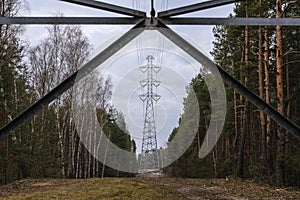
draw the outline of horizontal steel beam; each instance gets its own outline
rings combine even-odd
[[[35,25],[42,24],[72,24],[91,25],[123,25],[134,24],[138,23],[141,19],[140,18],[124,17],[0,17],[0,24],[20,24]]]
[[[158,17],[170,17],[193,12],[204,10],[211,8],[222,6],[230,4],[241,1],[243,0],[210,0],[212,1],[203,2],[191,5],[173,9],[165,11],[160,12],[158,13]]]
[[[141,11],[134,10],[129,8],[118,6],[110,4],[92,0],[59,0],[61,1],[79,5],[85,6],[98,9],[104,10],[120,14],[122,14],[135,17],[146,17],[146,13]]]
[[[278,25],[285,26],[300,26],[300,18],[179,18],[175,17],[177,18],[165,18],[161,19],[165,24],[172,25],[233,25],[240,26],[244,25],[255,26],[274,26]]]
[[[218,66],[211,60],[202,53],[196,48],[172,30],[163,24],[160,24],[162,28],[158,28],[158,31],[161,33],[197,61],[204,66],[209,68],[212,72],[216,72],[218,70],[224,82],[232,88],[236,90],[236,91],[247,99],[254,105],[264,112],[264,113],[268,115],[283,128],[288,131],[300,140],[300,128],[288,119],[281,114],[275,109],[264,101],[232,76],[219,66]]]
[[[76,83],[74,82],[82,79],[97,67],[103,63],[122,48],[145,30],[146,29],[139,28],[144,26],[144,19],[141,22],[122,36],[96,56],[88,62],[78,70],[66,79],[56,87],[35,103],[5,126],[0,129],[0,140],[4,138],[14,131],[37,113],[62,94],[69,89]]]
[[[126,25],[135,24],[142,19],[138,18],[126,17],[0,17],[0,24],[25,24],[29,25],[40,24],[70,24],[93,25]],[[274,26],[278,25],[285,26],[300,26],[300,18],[164,18],[160,20],[164,23],[170,25],[234,25],[241,26],[239,25],[260,26]]]

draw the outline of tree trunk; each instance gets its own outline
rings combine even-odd
[[[240,126],[241,132],[241,139],[238,156],[238,160],[237,173],[238,177],[244,178],[244,174],[245,156],[244,158],[245,151],[245,147],[246,135],[248,124],[247,126],[248,112],[249,104],[247,100],[243,100],[242,96],[240,99],[241,100],[240,104],[242,105],[244,101],[244,105],[241,109],[241,128]],[[244,83],[247,88],[249,79],[248,74],[249,54],[249,26],[245,26],[245,33],[244,52],[244,59],[245,63],[243,71],[244,71]],[[245,10],[246,14],[246,18],[248,18],[248,5],[246,5]],[[242,76],[241,79],[242,81]]]
[[[231,154],[230,147],[230,139],[228,136],[226,139],[226,159],[230,159]]]
[[[244,154],[245,138],[245,125],[244,127],[245,121],[245,115],[243,111],[243,109],[241,109],[242,114],[241,116],[242,118],[240,119],[242,127],[241,130],[241,140],[238,152],[239,152],[238,155],[237,172],[237,176],[241,178],[244,178]]]
[[[61,170],[61,174],[62,178],[65,178],[65,163],[64,152],[65,154],[64,150],[63,139],[64,139],[63,132],[63,127],[61,125],[59,113],[59,108],[57,105],[56,116],[56,120],[58,136],[58,145],[60,152],[60,160]],[[59,106],[59,104],[61,103],[57,102]]]
[[[197,137],[197,149],[198,147],[197,155],[199,155],[201,146],[200,135],[200,131],[198,128]]]
[[[241,154],[245,157],[241,160],[243,160],[243,177],[244,177],[246,169],[247,164],[246,163],[248,160],[247,152],[250,152],[246,150],[248,149],[247,146],[249,147],[251,146],[246,145],[246,138],[250,136],[250,111],[249,113],[250,107],[249,102],[246,98],[244,101],[244,119],[242,120],[243,124],[243,137],[242,135],[243,154]],[[245,71],[245,86],[248,87],[249,83],[249,54],[250,50],[249,41],[249,26],[246,26],[245,31],[245,62],[246,66]],[[246,17],[248,17],[248,5],[246,8]]]
[[[263,31],[261,26],[259,26],[258,37],[259,37],[258,40],[259,51],[258,56],[258,67],[259,85],[259,94],[261,99],[264,99],[264,86],[263,67]],[[262,165],[264,169],[266,159],[266,129],[265,116],[262,110],[260,110],[260,116],[261,136],[261,155]],[[260,8],[260,12],[259,16],[261,17],[261,12],[262,0],[259,0]],[[264,174],[264,170],[263,169],[263,172]]]
[[[109,140],[111,136],[111,132],[109,132],[109,135],[107,139],[107,143],[105,151],[104,161],[103,162],[102,169],[101,178],[104,178],[105,167],[108,150],[110,140],[109,142]],[[104,134],[103,132],[102,134]]]
[[[282,32],[282,27],[278,25],[276,27],[276,74],[277,96],[277,108],[279,113],[284,114],[284,96],[283,75],[283,67],[282,69],[283,61],[283,57],[282,59],[283,53]],[[277,157],[275,171],[276,169],[276,180],[278,185],[283,185],[284,183],[284,179],[282,161],[285,151],[285,132],[282,127],[278,126],[277,130],[277,134],[279,139],[277,143]],[[282,14],[282,1],[280,0],[276,0],[276,18],[281,18]]]
[[[270,82],[269,63],[269,44],[268,27],[265,27],[264,35],[265,45],[264,58],[265,76],[265,96],[266,104],[267,102],[270,106]],[[270,142],[271,132],[271,117],[268,115],[266,119],[266,158],[269,164],[270,161],[270,154],[271,146]],[[270,170],[270,167],[268,163],[268,170]]]
[[[237,146],[238,130],[238,118],[237,101],[237,94],[236,90],[232,91],[235,93],[233,93],[234,97],[233,95],[234,101],[234,132],[235,134],[233,142],[233,147],[235,150],[236,144]],[[231,66],[232,64],[233,77],[236,78],[235,75],[235,63],[233,58],[232,57]]]
[[[214,174],[216,178],[217,176],[217,160],[216,147],[215,147],[212,152],[213,164],[214,170]]]
[[[286,93],[287,105],[287,109],[286,114],[287,118],[290,118],[291,116],[291,106],[290,89],[290,83],[289,66],[289,58],[287,53],[286,58],[286,64],[285,62],[286,66]],[[288,154],[289,148],[289,132],[287,131],[285,131],[286,136],[285,141],[285,154]]]

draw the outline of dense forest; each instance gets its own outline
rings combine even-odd
[[[227,86],[227,102],[228,111],[225,126],[221,137],[212,152],[204,159],[197,159],[199,150],[204,138],[207,129],[210,116],[210,102],[208,90],[203,78],[201,75],[193,79],[190,85],[197,94],[201,113],[197,137],[194,139],[194,143],[182,157],[165,170],[169,175],[179,177],[224,177],[229,176],[259,180],[273,185],[300,186],[300,142],[294,137],[271,120],[270,116],[267,116],[235,91]],[[279,26],[273,27],[231,26],[216,26],[213,31],[215,37],[214,48],[211,53],[216,63],[221,66],[233,76],[288,118],[300,126],[299,110],[300,82],[300,71],[299,67],[300,59],[300,27],[283,27]],[[258,0],[254,1],[246,1],[236,4],[234,11],[229,17],[262,17],[266,18],[299,17],[300,13],[300,2],[275,0],[269,1]],[[175,128],[169,139],[170,142],[179,128]],[[185,110],[190,106],[186,102]]]
[[[300,142],[235,91],[227,86],[227,117],[222,135],[211,153],[205,159],[199,159],[198,155],[206,133],[210,119],[210,97],[204,78],[200,75],[193,79],[187,88],[188,94],[192,89],[197,95],[200,111],[200,120],[197,134],[188,150],[176,161],[164,170],[166,174],[172,177],[207,178],[236,177],[261,181],[274,185],[300,187]],[[300,62],[300,27],[215,26],[214,31],[215,40],[212,55],[216,63],[228,71],[233,76],[288,118],[299,125],[300,70],[298,66]],[[107,167],[95,159],[81,142],[76,130],[74,122],[75,117],[71,111],[73,90],[70,89],[11,135],[0,142],[0,185],[24,178],[84,178],[109,176],[114,177],[133,176]],[[23,26],[9,25],[0,25],[0,127],[4,126],[30,105],[45,95],[59,83],[79,68],[87,59],[92,47],[79,26],[49,26],[47,36],[35,46],[19,39],[25,30]],[[124,115],[109,104],[113,87],[110,79],[101,77],[96,80],[97,95],[100,102],[96,109],[99,122],[112,142],[127,151],[136,152],[135,142],[126,131]],[[251,0],[236,4],[234,11],[229,17],[262,17],[267,18],[296,17],[300,15],[300,1],[262,0]],[[16,16],[22,8],[24,0],[6,0],[0,2],[0,15],[4,17]],[[194,105],[189,103],[189,93],[185,100],[183,117],[189,115]],[[175,127],[169,138],[170,143],[179,129]]]
[[[0,184],[8,183],[15,180],[29,177],[34,178],[44,178],[48,177],[59,178],[80,178],[127,175],[104,166],[94,158],[86,149],[78,137],[74,123],[75,117],[71,111],[73,90],[72,88],[45,108],[37,115],[20,128],[16,132],[0,142]],[[5,125],[33,103],[42,97],[67,77],[77,70],[87,58],[92,47],[79,26],[60,26],[54,25],[47,28],[48,33],[46,38],[41,41],[36,45],[31,45],[19,38],[25,29],[21,26],[11,25],[0,25],[0,127]],[[120,128],[118,124],[125,124],[123,114],[109,105],[112,88],[111,79],[100,77],[96,81],[99,104],[96,109],[99,122],[113,143],[129,151],[135,151],[135,144],[124,127]],[[7,17],[16,16],[20,10],[24,8],[24,0],[5,0],[0,3],[0,14]]]

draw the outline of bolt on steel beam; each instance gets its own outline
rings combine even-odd
[[[74,24],[93,25],[129,25],[138,23],[141,19],[142,18],[122,17],[0,17],[0,24],[22,24],[26,25],[45,24]]]
[[[43,97],[14,119],[5,126],[0,129],[0,140],[4,138],[14,131],[46,106],[69,89],[76,83],[74,82],[82,79],[95,69],[97,67],[103,63],[127,44],[135,38],[145,30],[144,28],[139,28],[144,26],[144,20],[141,20],[138,24],[122,36],[84,65],[78,70],[66,79]]]
[[[300,18],[179,18],[175,17],[177,18],[165,18],[161,19],[162,22],[169,25],[229,25],[244,26],[248,25],[249,26],[275,26],[279,25],[284,26],[300,26]]]
[[[136,17],[146,17],[146,13],[144,12],[128,8],[114,5],[97,1],[91,0],[58,0],[61,1],[79,5],[85,6],[89,7],[103,10],[126,15]]]
[[[242,0],[210,0],[212,1],[203,2],[187,6],[185,6],[169,10],[160,12],[158,13],[158,17],[170,17],[194,12],[204,10],[211,8],[217,7],[234,3],[241,1]]]
[[[202,53],[196,48],[164,24],[160,23],[161,28],[157,28],[158,31],[170,40],[185,52],[201,64],[207,67],[214,73],[218,70],[224,82],[232,88],[236,90],[236,91],[247,99],[254,105],[260,109],[266,114],[268,115],[283,128],[293,134],[296,138],[300,140],[300,128],[288,119],[281,114],[275,109],[264,101],[232,76],[219,66],[217,65]],[[215,67],[212,66],[217,66]]]

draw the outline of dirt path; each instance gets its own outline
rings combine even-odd
[[[156,199],[154,200],[167,199],[173,200],[182,199],[196,199],[207,200],[205,199],[230,200],[259,199],[275,200],[285,199],[300,199],[300,191],[288,189],[278,189],[263,185],[258,185],[250,181],[214,179],[210,180],[204,179],[182,179],[160,178],[142,178],[114,179],[110,178],[108,179],[97,179],[75,180],[68,179],[32,180],[24,180],[0,187],[0,199],[110,199]]]

